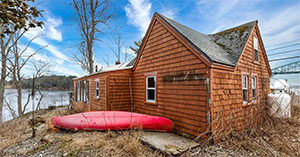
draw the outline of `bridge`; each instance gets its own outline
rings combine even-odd
[[[295,61],[297,62],[294,62],[284,65],[271,69],[272,71],[272,75],[281,74],[300,74],[300,61]]]

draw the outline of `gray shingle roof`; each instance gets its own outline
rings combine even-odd
[[[132,59],[126,66],[126,67],[130,67],[134,65],[136,61],[136,58]]]
[[[168,18],[160,14],[157,14],[179,33],[187,40],[197,49],[199,53],[201,53],[207,57],[211,61],[234,66],[236,65],[242,52],[248,38],[252,30],[255,25],[256,21],[254,21],[232,28],[213,34],[206,35],[196,31],[190,28]]]

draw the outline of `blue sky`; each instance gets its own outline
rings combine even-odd
[[[129,46],[132,46],[134,41],[138,40],[145,34],[154,12],[160,13],[193,29],[206,34],[213,33],[257,19],[267,53],[271,54],[300,48],[299,44],[295,46],[268,52],[270,50],[282,46],[296,43],[300,43],[300,12],[300,0],[254,0],[250,1],[246,0],[191,0],[187,1],[179,0],[116,0],[112,2],[112,12],[118,17],[117,21],[111,23],[110,25],[117,26],[123,40],[123,52],[128,52]],[[75,14],[69,0],[45,0],[43,1],[37,1],[38,8],[44,10],[42,20],[45,24],[43,29],[31,29],[25,36],[23,40],[25,42],[37,35],[41,36],[34,40],[28,52],[33,51],[39,47],[47,45],[40,54],[34,57],[34,60],[50,61],[52,64],[51,69],[52,73],[62,75],[74,75],[79,76],[86,73],[77,65],[73,63],[72,54],[78,54],[78,46],[80,41],[80,37],[75,19]],[[113,64],[116,60],[112,52],[107,46],[110,42],[109,38],[113,35],[111,30],[106,26],[100,27],[104,34],[99,34],[98,38],[103,42],[96,42],[94,51],[95,53],[95,59],[99,66],[106,66],[102,58],[109,58],[110,64]],[[275,78],[284,78],[289,79],[289,83],[294,84],[300,84],[300,74],[285,76],[279,75]],[[295,59],[275,62],[270,62],[271,68],[292,62],[299,61],[299,58]],[[270,56],[268,60],[279,58],[293,56],[299,54],[299,50],[292,53]],[[29,63],[25,68],[25,74],[31,75],[33,68]]]

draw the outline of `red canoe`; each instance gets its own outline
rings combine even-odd
[[[173,126],[172,121],[166,118],[161,117],[157,116],[151,116],[143,114],[134,113],[121,111],[94,111],[92,112],[87,112],[65,116],[52,118],[51,122],[54,127],[67,129],[70,130],[125,130],[133,128],[137,128],[145,130],[160,131],[164,131],[168,132],[172,130]]]

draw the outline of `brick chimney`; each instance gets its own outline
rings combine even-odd
[[[120,64],[120,62],[118,61],[116,61],[115,64],[116,65]]]

